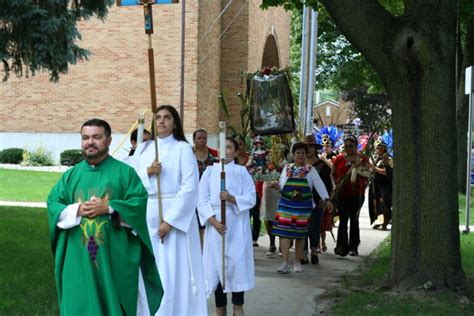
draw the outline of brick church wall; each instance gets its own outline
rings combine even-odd
[[[147,53],[148,43],[143,28],[143,10],[141,6],[131,7],[117,7],[113,6],[105,22],[93,19],[79,23],[82,41],[79,45],[93,52],[88,61],[71,66],[68,74],[62,75],[58,83],[50,83],[48,73],[39,73],[32,77],[18,79],[13,76],[6,82],[0,84],[0,133],[75,133],[86,118],[99,117],[109,121],[115,133],[126,133],[141,112],[150,108],[150,98]],[[217,121],[222,117],[217,98],[221,90],[225,93],[231,112],[230,125],[240,127],[240,103],[235,95],[240,90],[241,82],[239,70],[253,71],[261,66],[266,37],[273,31],[278,43],[281,67],[289,64],[289,49],[290,15],[279,7],[260,12],[259,6],[262,0],[234,0],[220,19],[209,29],[229,0],[186,0],[185,109],[184,120],[185,132],[189,134],[198,127],[204,127],[211,133],[217,133]],[[181,3],[166,5],[155,5],[153,10],[155,33],[152,40],[155,54],[157,97],[158,104],[179,105]],[[150,115],[148,110],[146,125],[150,125]]]

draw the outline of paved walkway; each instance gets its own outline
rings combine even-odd
[[[267,258],[266,253],[269,246],[269,239],[267,235],[259,237],[259,247],[254,248],[255,252],[256,287],[245,294],[245,303],[244,307],[246,315],[251,316],[256,315],[289,315],[293,316],[302,315],[318,315],[327,311],[329,307],[327,301],[320,299],[321,295],[329,289],[339,286],[341,277],[357,269],[368,255],[386,238],[389,232],[372,229],[369,224],[368,210],[365,204],[361,211],[360,218],[361,242],[358,257],[342,257],[334,255],[333,250],[336,245],[328,233],[327,241],[328,251],[319,255],[319,265],[304,265],[304,273],[292,273],[284,275],[279,274],[275,271],[281,262],[281,258]],[[46,203],[0,201],[0,205],[31,207],[46,207]],[[215,310],[214,303],[214,296],[208,299],[209,315],[213,315]],[[229,304],[227,314],[232,316],[232,308],[229,295]],[[290,263],[294,257],[293,250],[290,254]],[[334,234],[337,239],[337,228],[333,228]]]
[[[15,206],[26,207],[41,208],[45,208],[47,207],[46,202],[26,202],[8,201],[0,201],[0,206]]]
[[[245,294],[245,300],[244,309],[247,316],[267,315],[318,315],[327,311],[327,304],[318,298],[329,289],[339,286],[341,277],[357,269],[368,255],[386,238],[389,232],[372,229],[369,224],[369,219],[367,205],[363,206],[360,217],[361,241],[359,248],[360,257],[342,257],[334,255],[335,244],[329,234],[327,240],[328,252],[319,255],[320,263],[316,265],[303,265],[304,273],[292,273],[284,275],[279,274],[275,271],[281,262],[281,258],[267,258],[266,253],[269,246],[269,236],[261,236],[258,241],[259,247],[254,248],[255,252],[256,287]],[[215,310],[213,296],[208,301],[209,315],[213,315]],[[232,316],[232,308],[229,295],[228,299],[229,303],[227,313]],[[294,252],[290,252],[290,263],[294,257]],[[334,234],[337,239],[337,228],[333,228]]]

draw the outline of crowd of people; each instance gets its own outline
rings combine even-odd
[[[258,244],[262,220],[270,238],[269,257],[281,256],[282,262],[275,270],[279,273],[302,273],[304,264],[319,264],[318,253],[327,251],[326,235],[333,230],[335,217],[339,219],[335,254],[357,256],[360,239],[358,217],[365,198],[365,190],[369,186],[370,214],[374,228],[387,229],[391,219],[391,183],[393,163],[385,141],[376,141],[374,154],[359,151],[357,137],[321,128],[288,146],[271,146],[279,152],[274,156],[265,146],[266,140],[261,137],[228,137],[225,141],[225,154],[221,156],[207,144],[208,133],[202,128],[193,132],[193,145],[187,142],[179,115],[173,106],[163,105],[156,110],[155,139],[146,131],[147,141],[137,144],[136,133],[132,135],[132,153],[123,163],[110,156],[111,129],[108,123],[100,119],[87,120],[81,127],[81,144],[84,160],[66,172],[52,190],[48,198],[48,210],[52,246],[55,258],[55,275],[61,314],[74,315],[126,314],[131,315],[208,315],[207,298],[214,294],[216,315],[226,315],[227,293],[232,293],[233,315],[243,315],[244,293],[255,287],[254,249]],[[290,249],[295,246],[295,262],[290,266]],[[221,187],[223,171],[225,175],[225,191]],[[249,153],[246,141],[252,145]],[[226,221],[221,217],[224,208]]]

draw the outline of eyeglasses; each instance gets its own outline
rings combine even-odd
[[[349,145],[344,145],[344,149],[354,149],[355,147],[355,145],[351,145],[353,144]]]

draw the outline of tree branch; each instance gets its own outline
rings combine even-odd
[[[341,31],[346,37],[362,54],[381,76],[386,78],[386,74],[387,64],[389,63],[387,51],[388,47],[393,40],[396,27],[396,22],[395,17],[379,4],[377,0],[321,0],[321,2],[326,8],[334,21]]]

